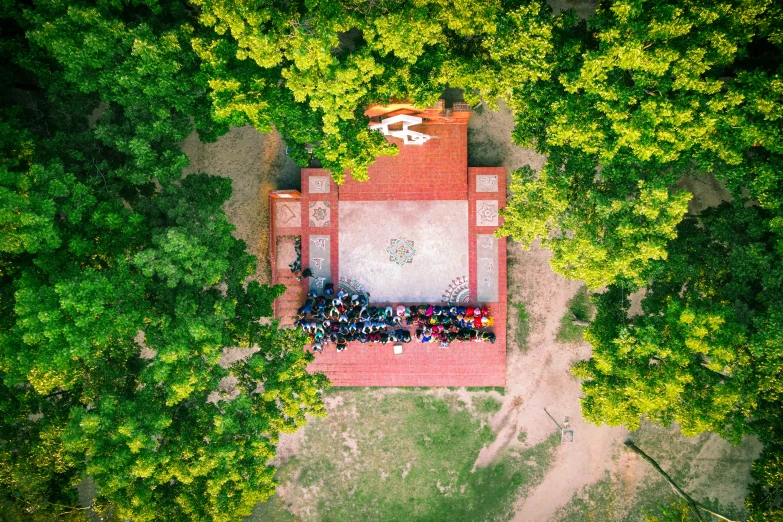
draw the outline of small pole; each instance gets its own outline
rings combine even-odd
[[[545,414],[546,413],[549,417],[562,432],[563,428],[560,425],[544,407]]]

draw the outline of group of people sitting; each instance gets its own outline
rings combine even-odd
[[[444,346],[453,341],[495,343],[495,333],[482,329],[494,326],[494,321],[488,308],[444,305],[389,306],[383,307],[369,306],[369,294],[349,294],[339,288],[336,294],[333,284],[325,284],[322,296],[311,291],[302,307],[298,310],[297,325],[311,337],[313,350],[321,352],[328,343],[334,343],[338,352],[345,350],[348,342],[357,341],[364,343],[408,343],[414,341],[422,343],[437,342]]]

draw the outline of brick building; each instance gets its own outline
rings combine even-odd
[[[324,372],[336,386],[503,386],[505,382],[506,347],[506,240],[492,235],[503,221],[498,212],[506,203],[506,177],[505,168],[467,167],[467,126],[471,108],[459,102],[447,110],[442,102],[423,111],[406,104],[370,107],[366,112],[374,126],[381,129],[401,151],[396,157],[381,157],[369,168],[369,182],[357,182],[348,175],[344,184],[337,186],[326,170],[309,168],[301,169],[302,191],[277,191],[270,194],[270,253],[274,283],[287,285],[287,292],[275,302],[275,314],[283,324],[291,324],[309,289],[317,291],[328,281],[352,293],[367,292],[373,306],[458,303],[488,306],[494,318],[495,344],[452,342],[448,348],[413,342],[404,346],[403,353],[395,355],[391,346],[350,343],[348,349],[337,354],[333,346],[317,354],[309,370]],[[315,276],[298,282],[288,266],[296,257],[300,245],[302,267],[310,267]]]

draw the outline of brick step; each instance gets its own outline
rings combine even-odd
[[[280,297],[275,300],[279,303],[298,303],[298,306],[301,306],[305,302],[305,297],[303,294],[291,293],[286,293]]]
[[[394,201],[398,200],[405,201],[438,201],[442,200],[447,201],[463,201],[468,199],[468,194],[464,193],[453,193],[433,191],[432,194],[421,193],[409,194],[390,193],[386,194],[371,193],[363,194],[354,194],[350,197],[343,198],[343,201]]]
[[[298,285],[294,286],[286,286],[286,290],[285,290],[284,294],[300,294],[305,295],[305,291]]]
[[[302,292],[287,292],[277,298],[277,303],[298,302],[300,307],[304,304],[305,298],[305,294]]]
[[[276,284],[280,284],[284,285],[288,288],[299,288],[301,287],[301,283],[295,279],[276,279]]]
[[[277,304],[282,307],[283,306],[294,306],[299,307],[303,305],[304,301],[304,296],[284,296],[277,299]]]
[[[297,315],[298,310],[301,305],[291,303],[287,303],[287,304],[275,307],[278,316],[282,317],[286,315],[294,316]]]

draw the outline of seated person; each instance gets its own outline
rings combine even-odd
[[[315,302],[313,298],[308,298],[303,305],[298,311],[299,313],[304,314],[311,314],[314,303]]]

